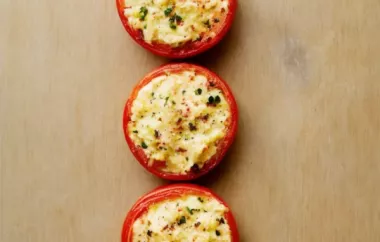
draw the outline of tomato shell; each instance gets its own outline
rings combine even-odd
[[[217,195],[209,189],[201,186],[190,184],[176,184],[174,185],[170,185],[159,187],[154,190],[143,196],[136,202],[127,215],[123,225],[121,242],[132,242],[133,238],[133,232],[132,230],[134,221],[143,215],[147,211],[149,206],[153,204],[161,202],[165,200],[178,198],[184,195],[195,195],[211,197],[215,199],[221,203],[228,208],[228,212],[225,213],[225,217],[230,228],[231,234],[232,242],[239,242],[239,235],[236,222],[229,206]]]
[[[123,127],[125,138],[131,151],[135,157],[144,168],[153,174],[164,179],[180,181],[187,181],[195,179],[206,174],[216,167],[221,161],[232,144],[237,132],[238,122],[238,108],[234,97],[226,82],[214,73],[207,69],[198,65],[183,63],[177,63],[175,64],[170,64],[162,66],[153,71],[142,79],[133,90],[131,95],[127,102],[124,110],[123,123]],[[196,173],[191,172],[184,174],[178,174],[163,172],[156,167],[147,165],[149,160],[142,148],[137,146],[130,137],[128,131],[128,125],[132,112],[132,105],[140,90],[153,79],[168,72],[172,73],[181,72],[188,69],[193,70],[197,73],[204,75],[215,84],[215,87],[219,88],[223,93],[230,108],[231,115],[228,129],[227,129],[225,137],[221,139],[218,145],[216,154],[210,158],[200,170]]]
[[[157,55],[169,58],[176,59],[180,59],[192,57],[199,54],[204,52],[211,48],[220,42],[227,33],[231,27],[235,16],[237,5],[237,0],[229,0],[229,11],[226,15],[226,18],[223,25],[218,29],[216,36],[209,41],[204,42],[191,42],[179,48],[174,48],[169,45],[163,44],[150,44],[145,41],[141,32],[141,31],[132,28],[128,23],[128,18],[124,14],[124,0],[116,0],[117,10],[122,23],[125,29],[133,39],[137,43],[144,48]]]

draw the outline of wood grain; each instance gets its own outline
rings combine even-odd
[[[191,60],[217,72],[230,84],[236,96],[241,113],[238,137],[226,159],[216,170],[198,182],[210,187],[223,197],[234,209],[243,242],[380,242],[380,0],[323,0],[315,1],[293,0],[240,0],[237,18],[232,30],[221,44],[210,51]],[[1,175],[1,242],[119,241],[121,227],[125,214],[139,196],[165,182],[150,175],[141,168],[130,153],[123,137],[121,121],[124,104],[133,86],[149,71],[168,60],[154,56],[137,46],[124,31],[112,0],[55,1],[47,0],[0,0],[0,147]]]

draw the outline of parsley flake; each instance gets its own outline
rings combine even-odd
[[[208,104],[213,104],[214,102],[214,98],[215,97],[211,96],[208,98]]]
[[[186,207],[187,211],[192,215],[193,215],[193,210],[188,207]]]
[[[218,96],[215,96],[214,100],[216,104],[220,103],[221,102],[221,98],[217,95]]]
[[[165,16],[169,16],[173,9],[174,8],[171,7],[167,8],[164,12]]]
[[[201,95],[202,93],[202,89],[200,88],[198,88],[195,92],[196,95]]]
[[[139,19],[142,21],[144,21],[148,13],[148,9],[145,7],[141,7],[140,10],[139,15]]]
[[[177,224],[180,225],[186,223],[186,217],[185,216],[181,216],[181,217]]]
[[[148,148],[147,144],[143,141],[141,144],[141,146],[143,149],[147,149]]]

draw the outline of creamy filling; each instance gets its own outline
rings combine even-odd
[[[140,90],[132,105],[132,110],[131,120],[128,125],[128,131],[131,138],[136,145],[142,148],[149,160],[149,165],[154,166],[165,172],[182,174],[199,171],[211,157],[216,154],[219,142],[225,137],[231,116],[230,108],[222,91],[214,86],[204,75],[197,74],[193,71],[185,71],[181,73],[163,75],[155,78]]]
[[[216,35],[215,30],[221,23],[222,25],[228,9],[228,0],[125,0],[125,4],[124,15],[127,17],[129,25],[133,28],[142,31],[145,41],[149,43],[157,42],[170,45],[174,47],[180,46],[191,41],[207,41]]]
[[[182,241],[201,242],[205,242],[220,241],[227,242],[231,241],[231,231],[224,214],[229,210],[222,204],[213,198],[190,195],[173,200],[168,200],[150,206],[145,214],[136,220],[133,225],[133,242],[178,242]]]

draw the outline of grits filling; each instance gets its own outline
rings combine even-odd
[[[214,241],[227,242],[231,241],[231,231],[224,214],[229,211],[223,204],[212,198],[192,195],[188,195],[174,200],[167,200],[150,206],[145,214],[134,222],[133,227],[133,242],[178,242],[182,241],[201,242],[210,242]]]
[[[230,108],[222,91],[203,75],[197,74],[193,71],[185,71],[181,73],[169,73],[155,78],[140,90],[131,107],[131,120],[128,124],[128,133],[134,143],[143,150],[149,161],[148,165],[169,173],[184,174],[191,172],[197,173],[211,157],[217,153],[217,147],[226,134],[231,115]]]
[[[144,40],[148,43],[156,43],[167,44],[173,47],[178,47],[188,42],[201,41],[207,41],[212,38],[217,34],[215,30],[223,23],[227,13],[229,5],[228,0],[125,0],[125,4],[124,15],[127,17],[129,25],[134,29],[143,31]]]

